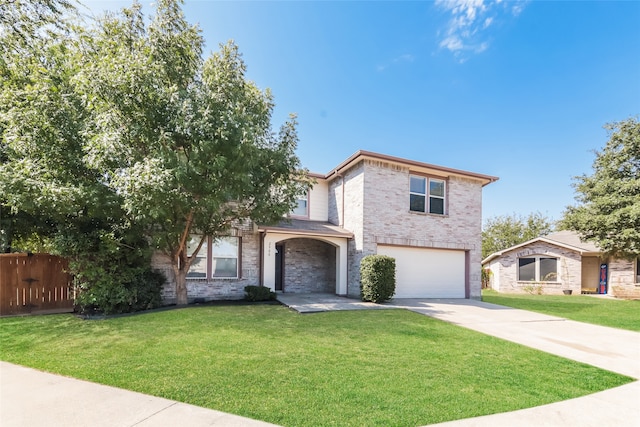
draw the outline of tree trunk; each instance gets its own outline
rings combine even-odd
[[[176,305],[188,305],[188,296],[186,284],[186,275],[187,271],[178,267],[174,265],[174,270],[176,293]]]

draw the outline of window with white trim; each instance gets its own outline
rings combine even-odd
[[[544,256],[532,256],[530,257],[526,257],[518,258],[518,281],[554,282],[558,281],[558,259],[556,258]]]
[[[309,203],[308,198],[309,200],[308,192],[306,194],[299,196],[296,201],[297,204],[291,212],[290,215],[300,217],[309,217],[308,207],[309,209]]]
[[[410,211],[443,215],[445,214],[446,198],[446,180],[410,175]]]
[[[192,262],[187,274],[187,278],[198,279],[221,278],[238,278],[240,270],[240,257],[241,243],[239,237],[224,236],[214,239],[207,237],[196,257]],[[188,257],[192,255],[200,241],[201,236],[191,236],[188,243],[187,250]]]

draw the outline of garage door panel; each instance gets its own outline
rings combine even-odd
[[[391,246],[378,245],[378,254],[392,256],[396,261],[396,291],[395,298],[465,298],[465,251]]]

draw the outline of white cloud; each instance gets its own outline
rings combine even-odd
[[[518,0],[507,2],[500,0],[436,0],[435,5],[449,14],[450,18],[444,31],[439,32],[441,39],[439,46],[452,52],[460,62],[464,62],[471,53],[481,53],[488,49],[490,36],[489,29],[497,21],[508,19],[508,15],[517,16],[524,10],[528,0]]]
[[[411,54],[403,54],[399,56],[394,58],[386,64],[382,65],[379,65],[376,67],[377,71],[381,72],[385,70],[391,66],[391,65],[401,63],[409,63],[414,62],[415,58],[415,56]]]

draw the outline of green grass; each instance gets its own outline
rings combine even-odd
[[[640,331],[640,300],[621,300],[595,297],[586,295],[575,296],[553,295],[538,295],[504,294],[489,290],[483,290],[482,301],[527,310],[534,311],[578,321],[594,324],[636,331]]]
[[[299,315],[277,305],[214,305],[172,310],[97,321],[82,320],[70,315],[0,318],[0,359],[14,363],[211,408],[287,426],[325,425],[382,426],[414,426],[525,408],[588,394],[629,382],[630,378],[520,346],[404,310],[382,310],[339,312]]]

